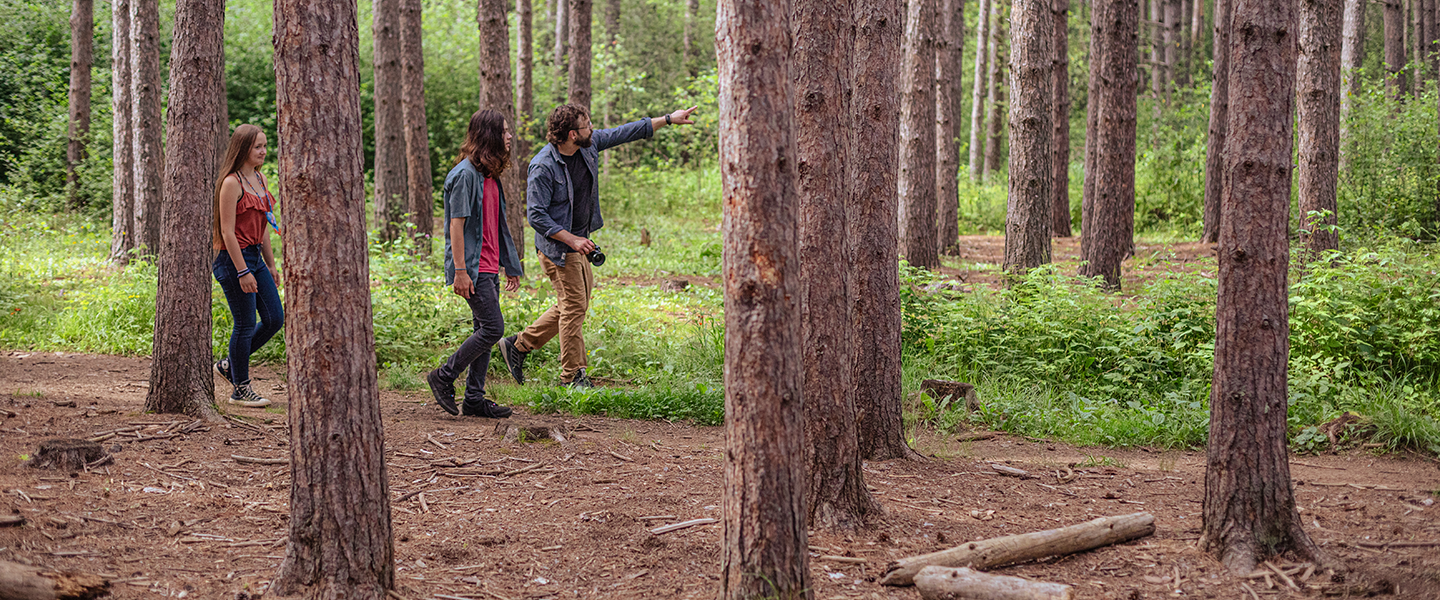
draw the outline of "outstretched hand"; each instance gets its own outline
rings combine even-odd
[[[698,105],[685,109],[678,110],[670,114],[672,124],[676,125],[695,124],[690,118],[691,114],[698,109]]]

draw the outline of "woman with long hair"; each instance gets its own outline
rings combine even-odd
[[[231,138],[220,168],[215,188],[212,249],[216,252],[211,271],[223,290],[233,318],[228,357],[214,364],[215,371],[233,384],[230,403],[247,407],[267,407],[271,402],[256,392],[250,384],[249,358],[282,328],[284,317],[276,282],[280,276],[272,250],[268,225],[278,229],[272,213],[277,199],[270,193],[265,177],[257,171],[267,157],[266,137],[257,126],[246,124],[237,127]]]
[[[443,189],[445,226],[447,231],[444,258],[446,281],[455,293],[466,300],[472,312],[473,332],[441,367],[427,374],[427,381],[438,405],[452,415],[505,418],[513,414],[510,408],[498,405],[486,396],[484,389],[492,348],[503,336],[505,324],[499,305],[499,271],[502,266],[506,273],[505,291],[516,291],[523,272],[515,245],[506,226],[504,191],[499,179],[509,165],[512,135],[502,115],[495,110],[480,110],[472,116],[457,162],[447,175]],[[468,368],[463,406],[456,407],[455,381]]]

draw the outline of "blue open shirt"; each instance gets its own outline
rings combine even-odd
[[[572,251],[568,246],[550,237],[562,231],[572,231],[572,222],[574,191],[564,162],[565,158],[550,144],[546,144],[529,163],[527,189],[527,214],[530,225],[535,231],[535,245],[540,252],[558,266],[565,266],[565,253]],[[592,133],[592,145],[588,148],[580,148],[575,155],[583,159],[592,176],[593,196],[597,201],[588,229],[592,233],[604,227],[598,200],[599,181],[597,165],[599,152],[628,142],[653,137],[654,130],[648,118],[610,129],[596,130]]]

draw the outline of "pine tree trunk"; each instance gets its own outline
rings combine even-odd
[[[1217,243],[1223,219],[1221,208],[1221,199],[1224,189],[1223,169],[1224,165],[1224,151],[1227,140],[1229,104],[1228,72],[1230,60],[1231,13],[1234,0],[1215,0],[1214,7],[1213,61],[1214,77],[1213,75],[1205,171],[1205,186],[1202,242],[1209,244]]]
[[[722,232],[724,249],[726,454],[720,592],[722,600],[761,598],[810,598],[806,521],[804,464],[799,460],[805,438],[802,383],[799,257],[796,240],[799,207],[791,108],[789,3],[770,0],[720,0],[716,30],[720,91],[720,159],[724,205]]]
[[[554,13],[553,19],[555,26],[554,65],[562,81],[568,76],[568,68],[566,60],[568,55],[569,13],[568,0],[555,0]]]
[[[517,120],[511,125],[515,129],[513,145],[517,179],[524,181],[526,167],[531,156],[531,137],[526,130],[534,117],[533,68],[533,13],[532,0],[515,0],[519,26],[517,69],[517,92],[518,104],[516,108]],[[523,263],[525,255],[526,238],[523,234],[525,218],[523,214],[519,216],[521,236],[511,236]],[[518,196],[524,207],[525,187],[522,183],[517,190],[507,189],[507,199],[512,195]],[[518,229],[507,222],[513,232]],[[507,218],[511,208],[507,207]]]
[[[133,133],[133,160],[135,195],[133,213],[134,246],[147,255],[154,255],[158,248],[162,194],[162,170],[163,166],[161,92],[159,49],[159,13],[158,0],[131,0],[130,8],[132,73],[131,78],[133,105],[131,126]]]
[[[158,249],[159,271],[150,384],[144,407],[146,413],[177,413],[214,421],[222,420],[214,404],[214,380],[211,370],[211,294],[210,247],[214,203],[196,199],[209,199],[215,194],[215,178],[220,157],[213,152],[216,131],[227,126],[221,122],[217,90],[223,87],[224,58],[223,54],[224,0],[178,0],[175,11],[175,35],[171,45],[171,66],[166,129],[170,150],[166,155],[163,201],[160,207],[163,234]]]
[[[690,76],[694,77],[698,71],[693,62],[693,38],[696,28],[695,23],[698,18],[699,0],[686,0],[685,9],[685,17],[683,37],[683,45],[682,64],[686,66]]]
[[[1205,17],[1206,0],[1195,0],[1192,7],[1193,11],[1190,23],[1190,36],[1192,47],[1192,52],[1199,53],[1202,46]],[[1197,57],[1197,62],[1203,62],[1203,57]]]
[[[1392,96],[1398,99],[1408,89],[1404,71],[1405,59],[1404,36],[1405,24],[1402,0],[1384,0],[1383,22],[1384,26],[1384,58],[1386,71],[1389,77],[1388,86]]]
[[[904,442],[901,395],[901,323],[898,268],[898,187],[899,141],[894,115],[900,113],[900,101],[895,91],[900,85],[902,0],[853,0],[854,54],[850,62],[852,90],[850,122],[854,129],[850,154],[852,172],[846,240],[854,263],[852,298],[854,330],[854,372],[866,374],[855,378],[856,423],[861,456],[871,461],[910,457],[912,453]]]
[[[1102,64],[1104,54],[1105,29],[1102,25],[1096,5],[1096,0],[1090,0],[1090,42],[1087,59],[1088,65],[1086,119],[1086,132],[1083,161],[1083,173],[1080,247],[1083,254],[1094,234],[1094,184],[1097,177],[1095,161],[1096,157],[1095,144],[1099,134],[1099,120],[1102,95],[1106,90],[1101,84]]]
[[[134,185],[134,134],[132,124],[134,105],[131,83],[132,69],[130,35],[130,0],[112,0],[112,54],[111,67],[112,83],[112,239],[109,259],[112,263],[122,266],[128,263],[135,241],[133,233],[135,192]]]
[[[992,11],[994,22],[992,26],[992,34],[993,48],[989,58],[990,66],[989,96],[988,139],[985,147],[983,176],[988,173],[998,173],[1004,120],[1006,112],[1006,90],[1008,86],[1006,68],[1008,62],[1006,46],[1008,40],[1006,0],[992,0]]]
[[[424,68],[421,0],[399,0],[401,55],[401,78],[402,110],[407,174],[408,204],[406,211],[409,217],[415,249],[419,254],[429,255],[431,250],[430,240],[434,233],[433,215],[434,211],[433,182],[424,89]]]
[[[847,67],[853,42],[848,30],[852,17],[847,3],[824,0],[796,0],[791,8],[794,127],[796,136],[800,299],[808,518],[810,527],[857,529],[879,510],[864,484],[855,420],[854,374],[849,359],[853,351],[852,309],[849,304],[851,262],[848,248],[836,249],[835,238],[847,229],[849,142],[837,150],[835,123],[851,119],[845,92],[850,88]],[[847,143],[852,132],[842,133]]]
[[[936,120],[935,133],[937,148],[937,247],[943,252],[953,252],[958,236],[958,190],[960,117],[962,108],[961,72],[963,68],[962,52],[964,43],[963,28],[963,0],[939,0],[939,8],[936,63]]]
[[[1091,148],[1096,174],[1092,212],[1081,257],[1080,275],[1103,278],[1105,287],[1115,290],[1120,288],[1121,262],[1133,252],[1133,217],[1135,201],[1136,110],[1136,62],[1131,58],[1138,53],[1138,5],[1124,0],[1095,0],[1095,33],[1104,36],[1102,56],[1092,58],[1101,62],[1100,84],[1102,88],[1098,115],[1096,141]]]
[[[1298,179],[1299,185],[1300,237],[1308,255],[1303,260],[1311,260],[1327,250],[1338,249],[1338,235],[1329,227],[1336,224],[1337,203],[1339,133],[1339,111],[1341,90],[1340,61],[1342,0],[1299,0],[1299,58],[1297,70],[1299,129]]]
[[[1440,38],[1440,31],[1437,31],[1437,0],[1422,0],[1422,17],[1423,37],[1422,60],[1428,71],[1428,80],[1435,81],[1440,74],[1440,56],[1437,56],[1436,38]]]
[[[1175,71],[1178,60],[1178,40],[1179,0],[1160,0],[1163,4],[1163,20],[1161,40],[1164,46],[1163,59],[1164,63],[1162,70],[1164,77],[1162,90],[1164,98],[1169,99],[1172,87],[1176,79]]]
[[[1348,160],[1345,141],[1349,138],[1348,123],[1354,100],[1360,92],[1361,75],[1360,70],[1363,65],[1365,53],[1366,11],[1368,3],[1366,0],[1344,0],[1340,64],[1342,80],[1342,89],[1340,95],[1339,172],[1348,172]]]
[[[374,194],[373,205],[375,222],[381,241],[390,242],[399,240],[408,202],[406,150],[404,136],[404,115],[402,101],[401,43],[400,38],[399,0],[373,0],[373,41],[374,137]]]
[[[1292,128],[1296,60],[1295,7],[1294,0],[1237,0],[1234,6],[1228,88],[1232,90],[1225,158],[1224,220],[1221,224],[1214,375],[1211,394],[1211,423],[1207,453],[1206,489],[1200,547],[1218,558],[1233,573],[1246,574],[1272,555],[1292,550],[1303,559],[1321,559],[1319,551],[1302,529],[1291,486],[1286,430],[1287,370],[1289,343],[1287,286],[1288,254],[1287,228],[1291,186]]]
[[[1153,98],[1160,98],[1165,87],[1165,77],[1163,68],[1164,56],[1164,11],[1161,4],[1167,0],[1148,0],[1149,22],[1145,28],[1149,33],[1149,81]]]
[[[1417,98],[1423,89],[1423,79],[1421,75],[1421,67],[1424,63],[1422,52],[1423,21],[1421,15],[1421,5],[1420,0],[1408,0],[1407,9],[1410,19],[1410,27],[1407,32],[1406,45],[1410,54],[1410,95]]]
[[[568,0],[570,17],[569,43],[571,50],[569,67],[567,103],[581,106],[589,110],[591,106],[591,59],[592,55],[591,40],[591,28],[592,0]]]
[[[936,222],[936,153],[934,129],[935,117],[935,66],[936,46],[933,28],[936,18],[935,0],[909,0],[901,85],[901,106],[899,127],[900,167],[898,186],[901,216],[900,227],[901,255],[913,266],[939,270],[938,228]]]
[[[480,104],[481,108],[497,110],[502,114],[513,129],[517,130],[509,54],[509,31],[506,16],[506,0],[480,0],[478,16],[480,35],[480,71],[481,93]],[[524,191],[525,183],[524,165],[528,165],[529,155],[513,151],[511,165],[501,179],[505,187],[507,225],[518,250],[524,248],[525,206]]]
[[[286,553],[270,590],[281,596],[304,594],[309,598],[386,599],[395,582],[391,522],[376,371],[364,212],[365,186],[359,82],[357,4],[335,0],[278,0],[275,4],[275,65],[276,69],[279,193],[287,205],[284,239],[286,278],[285,312],[298,317],[286,325],[290,444],[290,530]]]
[[[1054,0],[1014,0],[1011,11],[1010,39],[1012,84],[1008,121],[1010,125],[1008,196],[1003,269],[1013,275],[1022,275],[1031,269],[1050,262],[1051,209],[1055,198],[1053,184],[1055,176],[1054,121],[1055,33]]]
[[[66,169],[66,184],[69,205],[72,209],[82,207],[87,201],[79,189],[77,168],[85,157],[91,119],[91,72],[93,65],[93,0],[72,0],[72,12],[70,17],[71,51],[69,93],[69,124]]]
[[[990,40],[991,14],[991,4],[993,0],[979,0],[977,15],[976,51],[972,99],[969,150],[969,168],[971,179],[978,184],[983,183],[984,169],[983,161],[986,126],[985,102],[988,95],[989,52],[986,46]]]
[[[1052,81],[1053,89],[1053,140],[1054,148],[1052,194],[1050,217],[1052,237],[1072,238],[1069,187],[1070,137],[1070,115],[1071,107],[1068,52],[1068,21],[1070,0],[1053,0],[1054,61]]]
[[[1198,0],[1182,0],[1179,6],[1179,14],[1180,20],[1176,25],[1175,29],[1178,40],[1178,62],[1174,73],[1176,84],[1180,86],[1188,87],[1192,84],[1191,76],[1194,41],[1190,34],[1190,28],[1189,24],[1192,17],[1193,7],[1193,2]]]

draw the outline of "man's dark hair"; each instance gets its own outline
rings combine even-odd
[[[547,132],[547,140],[554,145],[558,145],[567,141],[569,132],[578,128],[580,121],[589,117],[588,110],[581,106],[570,104],[561,104],[553,109],[548,119]]]

